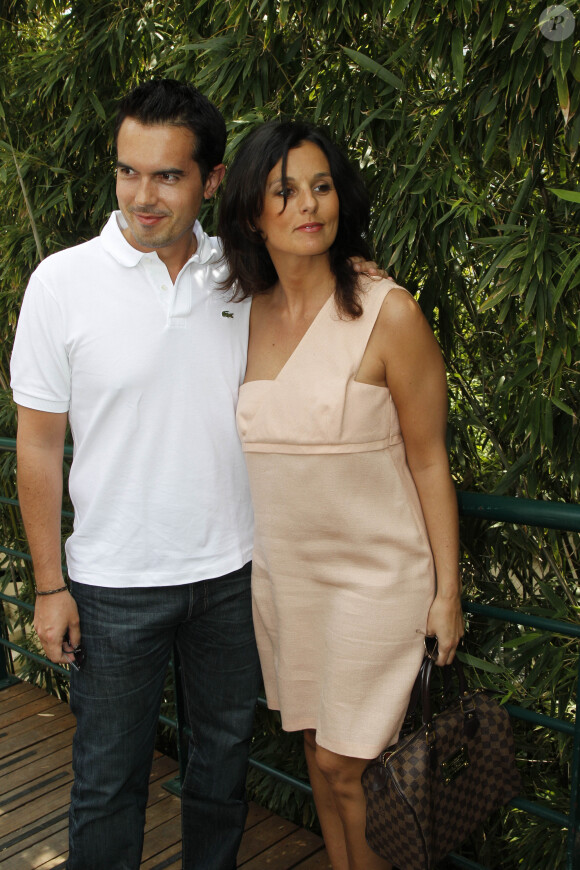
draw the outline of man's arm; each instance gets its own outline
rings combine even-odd
[[[64,586],[61,563],[62,465],[67,413],[51,413],[18,406],[17,469],[19,500],[33,562],[37,591],[47,592]],[[36,597],[34,625],[47,657],[54,662],[68,663],[62,651],[63,639],[68,632],[71,650],[80,643],[80,630],[77,606],[67,590]]]

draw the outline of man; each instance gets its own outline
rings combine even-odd
[[[20,500],[34,564],[37,589],[35,629],[50,660],[69,663],[81,643],[86,661],[71,673],[71,706],[78,720],[73,752],[75,779],[71,797],[69,870],[136,870],[140,863],[147,789],[164,678],[174,640],[183,662],[185,700],[193,737],[182,793],[183,865],[188,870],[232,870],[245,822],[244,782],[259,676],[250,605],[251,507],[244,463],[235,428],[235,403],[245,370],[249,305],[231,303],[215,287],[223,275],[218,243],[205,234],[197,220],[202,201],[213,196],[224,176],[225,123],[215,107],[194,88],[168,79],[140,85],[120,103],[117,122],[117,195],[119,207],[97,238],[49,257],[35,270],[25,295],[12,359],[12,385],[18,408],[18,476]],[[75,510],[74,530],[66,545],[70,592],[61,574],[60,531],[63,444],[68,420],[75,445],[69,487]]]

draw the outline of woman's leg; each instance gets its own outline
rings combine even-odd
[[[392,870],[392,865],[373,852],[367,844],[365,837],[366,809],[364,794],[361,783],[361,775],[367,764],[367,760],[339,755],[314,744],[314,749],[310,746],[308,760],[309,771],[315,771],[316,786],[312,783],[316,806],[320,816],[319,795],[322,804],[325,821],[320,820],[326,845],[334,870]],[[346,864],[343,860],[346,851]],[[311,741],[305,740],[306,746]],[[336,844],[336,857],[334,850]]]
[[[332,791],[326,779],[321,772],[316,761],[316,744],[315,740],[316,732],[308,729],[304,734],[304,746],[310,782],[326,848],[333,870],[349,870],[344,829]]]

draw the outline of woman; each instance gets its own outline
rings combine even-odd
[[[364,238],[369,218],[368,198],[359,177],[337,149],[317,129],[298,123],[264,125],[248,136],[231,168],[220,214],[220,233],[230,268],[229,284],[242,297],[252,296],[248,365],[238,404],[238,427],[248,462],[256,522],[253,579],[254,618],[269,707],[280,710],[285,730],[303,730],[310,778],[329,857],[335,870],[383,870],[390,865],[371,851],[365,842],[365,807],[360,778],[367,761],[396,740],[422,656],[425,634],[438,635],[440,665],[451,662],[463,630],[458,569],[457,505],[445,450],[446,386],[442,358],[431,331],[413,298],[392,281],[358,276],[348,258],[370,255]]]

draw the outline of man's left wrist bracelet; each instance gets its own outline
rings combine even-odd
[[[43,591],[36,589],[36,596],[43,596],[55,594],[64,591],[68,591],[68,585],[64,585],[55,589]]]

